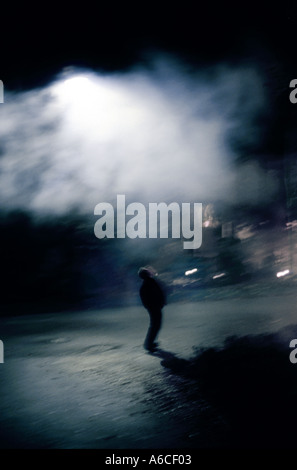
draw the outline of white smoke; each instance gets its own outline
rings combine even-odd
[[[5,93],[6,102],[0,106],[0,199],[3,208],[19,208],[43,214],[63,214],[73,210],[91,214],[96,204],[105,201],[113,202],[119,193],[140,202],[185,201],[226,201],[239,200],[256,204],[264,197],[269,200],[278,188],[273,174],[265,174],[257,163],[244,166],[238,171],[234,166],[234,156],[228,142],[228,137],[234,133],[249,144],[258,139],[260,130],[253,125],[254,117],[265,109],[265,98],[260,74],[252,68],[218,66],[192,74],[179,64],[162,58],[148,69],[140,68],[122,74],[102,75],[86,70],[68,70],[61,73],[54,82],[43,88],[19,93]],[[265,179],[264,190],[260,183]]]

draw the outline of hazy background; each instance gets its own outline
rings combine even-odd
[[[297,179],[295,134],[296,110],[289,100],[289,83],[294,77],[291,36],[296,20],[295,8],[289,3],[280,11],[270,6],[269,10],[252,4],[242,6],[244,14],[234,5],[218,8],[215,15],[210,7],[201,4],[200,15],[191,15],[191,9],[160,8],[156,16],[151,8],[135,20],[126,10],[121,19],[120,9],[114,15],[106,6],[96,15],[83,11],[75,29],[76,12],[72,11],[73,23],[64,20],[53,11],[48,11],[48,19],[55,17],[53,30],[39,22],[27,30],[17,19],[7,34],[8,41],[2,57],[5,103],[0,106],[0,168],[2,295],[3,313],[118,304],[137,302],[139,283],[136,270],[143,264],[153,265],[166,282],[173,297],[203,295],[203,289],[245,282],[278,282],[277,272],[289,271],[281,280],[295,278],[296,185]],[[100,201],[115,204],[117,194],[125,194],[127,203],[134,202],[203,202],[203,246],[194,252],[182,249],[182,240],[97,240],[94,235],[94,208]],[[22,38],[16,48],[12,36]],[[198,269],[192,275],[184,275],[190,269]]]

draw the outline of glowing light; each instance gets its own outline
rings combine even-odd
[[[92,120],[94,111],[98,105],[98,94],[103,94],[101,89],[98,86],[92,77],[85,74],[74,74],[64,79],[58,81],[53,87],[53,93],[58,99],[59,104],[65,109],[66,106],[72,118],[80,118],[80,122],[90,115]]]
[[[90,79],[83,75],[77,75],[69,78],[64,81],[64,85],[65,89],[66,87],[71,91],[79,92],[85,89],[85,87],[89,85],[90,83]]]
[[[54,91],[60,99],[61,99],[65,102],[78,103],[82,103],[94,99],[95,90],[96,86],[94,82],[91,78],[86,75],[82,74],[76,74],[70,76],[67,78],[58,82],[54,88]]]
[[[213,276],[213,279],[215,279],[223,277],[227,274],[226,273],[223,273]]]
[[[278,278],[288,275],[290,272],[287,268],[286,270],[278,272],[276,275]]]
[[[57,105],[62,111],[64,117],[63,124],[68,132],[77,136],[82,136],[87,142],[90,147],[99,143],[104,143],[127,134],[135,135],[135,126],[139,125],[146,116],[145,111],[138,104],[128,90],[119,80],[98,76],[90,72],[74,73],[65,76],[53,84],[52,88],[52,93],[56,100]]]
[[[192,274],[198,271],[197,267],[196,269],[195,267],[194,269],[186,271],[185,274],[187,276]]]

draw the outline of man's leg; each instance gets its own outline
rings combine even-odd
[[[153,350],[154,348],[154,342],[161,327],[162,319],[162,315],[161,310],[155,310],[153,311],[149,311],[150,317],[150,324],[145,340],[144,345],[145,349],[149,350]]]

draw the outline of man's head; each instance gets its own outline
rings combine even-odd
[[[138,272],[138,274],[141,279],[145,279],[153,277],[153,273],[147,268],[145,267],[141,267]]]

